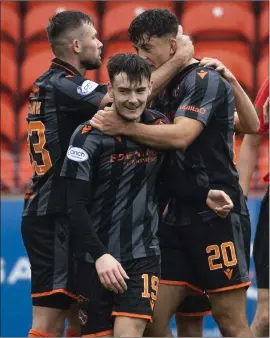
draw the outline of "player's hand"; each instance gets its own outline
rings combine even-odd
[[[182,26],[179,25],[178,32],[176,38],[176,51],[173,57],[177,62],[179,65],[179,70],[183,67],[193,58],[194,54],[194,47],[191,40],[189,36],[185,35],[183,35],[183,31]]]
[[[105,288],[117,294],[122,293],[127,290],[127,285],[124,279],[129,279],[125,271],[122,266],[114,257],[109,254],[105,254],[98,258],[95,263],[97,272],[99,277],[100,281]]]
[[[208,194],[206,201],[206,203],[210,209],[211,209],[220,217],[224,218],[229,214],[233,207],[234,206],[232,201],[230,197],[223,191],[219,190],[213,190],[211,189]]]
[[[263,108],[263,112],[264,122],[266,124],[269,124],[269,96],[264,104]]]
[[[213,67],[216,71],[220,73],[222,77],[226,79],[228,82],[232,82],[236,80],[236,79],[232,72],[220,61],[219,60],[206,57],[200,61],[200,65],[207,67]]]
[[[92,126],[107,135],[111,135],[111,136],[124,134],[124,132],[128,125],[128,122],[121,118],[114,109],[113,107],[105,107],[104,110],[99,110],[92,118],[89,122]]]

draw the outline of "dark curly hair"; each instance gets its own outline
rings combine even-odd
[[[176,16],[172,14],[169,10],[165,9],[151,9],[142,13],[135,18],[130,25],[128,31],[130,40],[135,44],[143,40],[143,36],[147,37],[148,41],[152,36],[162,37],[170,34],[176,37],[178,29],[179,24]]]

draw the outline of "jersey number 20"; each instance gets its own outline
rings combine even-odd
[[[50,168],[52,164],[49,152],[44,148],[46,142],[45,129],[45,125],[40,121],[31,121],[28,125],[28,136],[27,140],[29,147],[29,151],[31,159],[31,164],[35,173],[40,176],[45,174]],[[33,136],[33,132],[37,132],[38,142],[36,143],[31,142],[33,146],[34,151],[33,153],[31,152],[30,143],[31,137]],[[38,164],[37,161],[37,154],[41,154],[43,164]]]

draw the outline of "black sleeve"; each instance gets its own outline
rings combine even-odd
[[[175,117],[182,116],[198,120],[205,126],[207,126],[213,115],[216,114],[220,106],[223,102],[225,98],[224,93],[224,86],[221,77],[218,73],[213,70],[206,68],[199,67],[195,70],[191,72],[186,78],[184,84],[184,88],[185,96],[179,104]]]
[[[56,98],[57,96],[58,111],[66,114],[68,113],[76,115],[80,115],[83,121],[85,121],[90,118],[100,109],[100,105],[107,93],[107,85],[100,85],[95,82],[79,76],[67,77],[63,77],[56,78],[53,82],[55,93]]]
[[[107,249],[100,240],[96,233],[91,221],[90,216],[88,213],[87,208],[90,198],[90,183],[82,180],[66,178],[67,190],[67,207],[68,215],[70,219],[71,223],[71,229],[72,241],[74,244],[74,250],[76,254],[83,254],[90,253],[90,254],[96,262],[98,258],[107,253]]]

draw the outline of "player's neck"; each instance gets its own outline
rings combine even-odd
[[[182,66],[180,71],[182,71],[186,68],[192,64],[196,63],[200,62],[199,61],[193,58],[190,60]]]
[[[76,59],[68,56],[66,57],[60,57],[58,58],[65,62],[69,64],[73,67],[83,76],[85,76],[86,72],[86,68],[82,67],[81,63]]]

